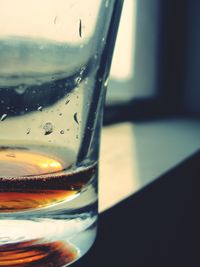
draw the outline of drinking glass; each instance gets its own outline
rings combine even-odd
[[[75,261],[88,251],[96,236],[98,209],[98,165],[100,134],[104,102],[110,65],[122,6],[122,0],[0,0],[0,266],[18,267],[35,266],[52,266],[56,267],[65,266]]]

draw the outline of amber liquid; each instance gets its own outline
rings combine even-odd
[[[18,149],[4,148],[0,150],[0,212],[14,212],[40,208],[64,201],[70,200],[75,197],[81,190],[92,178],[95,172],[95,167],[90,167],[80,171],[65,171],[63,166],[64,164],[63,160],[27,149]]]
[[[7,214],[11,213],[29,211],[39,209],[65,201],[69,201],[78,195],[94,176],[96,167],[95,166],[75,170],[71,168],[72,163],[57,157],[57,156],[39,151],[38,146],[36,150],[30,148],[0,147],[0,215],[6,212]],[[65,241],[60,241],[50,242],[41,240],[34,240],[3,244],[0,245],[0,266],[19,267],[29,267],[33,266],[48,267],[52,266],[56,267],[64,266],[78,258],[79,254],[77,249]]]
[[[57,267],[64,266],[69,263],[74,261],[78,256],[78,251],[71,245],[60,241],[49,243],[41,244],[36,240],[32,241],[24,242],[7,245],[0,246],[0,266],[17,267]]]

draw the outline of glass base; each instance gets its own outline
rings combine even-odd
[[[84,218],[77,218],[69,220],[55,219],[38,219],[26,220],[6,219],[0,220],[0,266],[19,267],[32,267],[30,266],[39,267],[47,267],[51,266],[58,267],[62,267],[67,266],[76,261],[86,253],[92,245],[95,239],[96,233],[96,224],[97,216],[90,217],[90,215]]]

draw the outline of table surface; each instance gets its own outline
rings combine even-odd
[[[129,196],[135,193],[156,179],[161,175],[175,166],[200,148],[200,120],[178,118],[170,119],[136,123],[122,123],[103,128],[102,137],[100,159],[99,195],[99,208],[100,212],[104,211],[118,203]]]
[[[200,181],[199,177],[200,169],[200,151],[199,151],[174,168],[158,178],[153,182],[117,205],[100,214],[99,223],[99,232],[95,243],[91,250],[77,263],[72,265],[74,267],[104,266],[127,267],[145,267],[149,266],[158,267],[200,266],[199,245],[200,229],[199,231],[200,220],[198,215],[199,209],[200,193],[199,195]]]

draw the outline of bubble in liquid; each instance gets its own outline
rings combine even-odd
[[[1,117],[1,121],[3,121],[7,118],[7,114],[3,114]]]
[[[60,134],[64,134],[64,130],[62,130],[61,129]]]
[[[5,156],[9,157],[14,158],[17,156],[13,153],[8,154]]]
[[[53,131],[53,124],[50,122],[46,122],[48,123],[45,123],[44,127],[43,125],[44,135],[48,135],[52,133]]]
[[[1,243],[6,243],[11,240],[9,239],[11,238],[4,236],[6,237],[1,237],[0,240]]]
[[[38,111],[42,111],[43,109],[42,105],[41,107],[40,105],[37,109]]]

